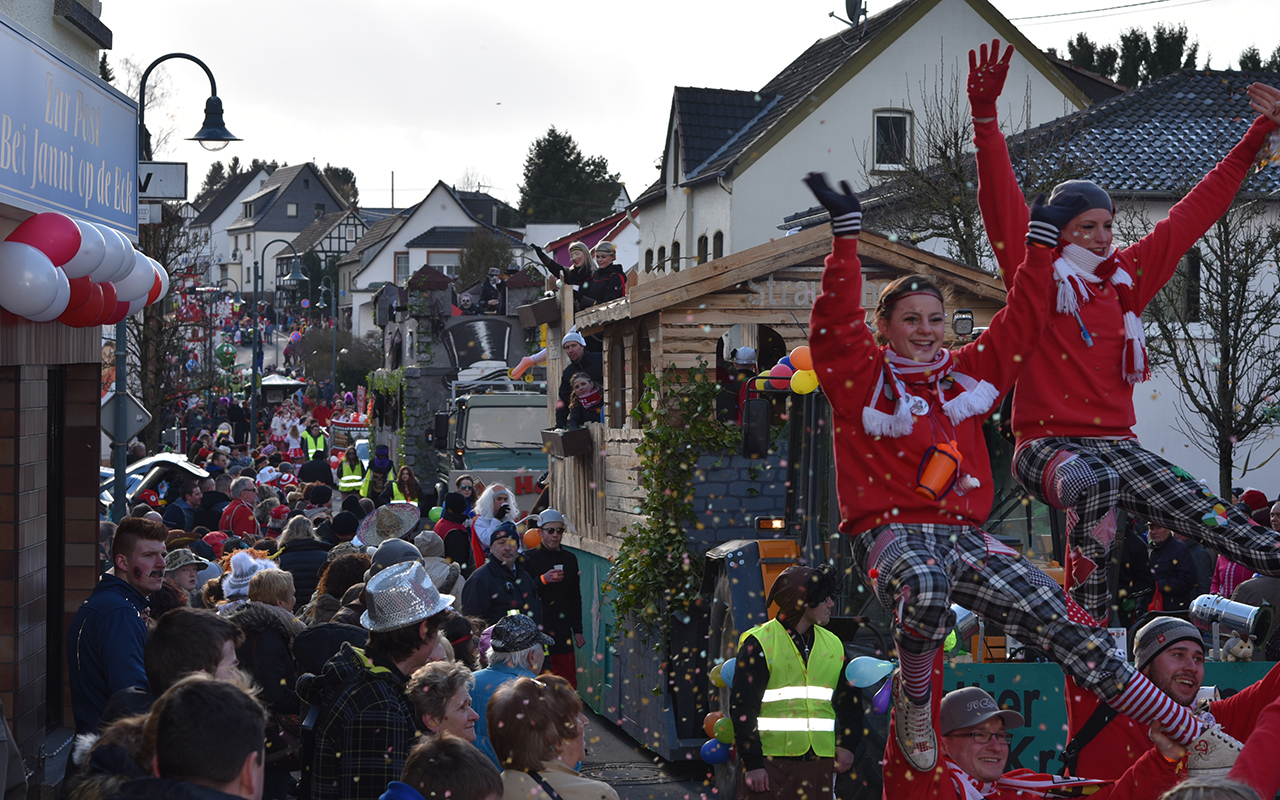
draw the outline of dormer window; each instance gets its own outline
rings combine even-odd
[[[244,216],[247,218],[251,218],[254,216],[253,203],[244,203]]]

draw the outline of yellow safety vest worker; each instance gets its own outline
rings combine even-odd
[[[748,636],[755,636],[762,648],[770,674],[757,723],[764,755],[795,757],[805,755],[811,748],[818,757],[834,757],[836,714],[831,700],[840,676],[844,653],[840,639],[820,626],[814,626],[814,644],[806,665],[785,627],[775,619],[747,631],[740,637],[739,648]]]
[[[365,477],[363,465],[357,461],[353,466],[344,458],[340,464],[339,487],[340,491],[347,493],[360,491],[364,483]]]
[[[302,433],[302,439],[305,450],[305,456],[308,460],[312,458],[316,450],[324,450],[326,443],[324,435],[322,434],[313,437],[307,430]]]

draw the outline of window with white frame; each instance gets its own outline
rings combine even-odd
[[[436,269],[448,277],[453,278],[457,277],[460,264],[460,253],[455,251],[443,251],[441,252],[432,252],[428,254],[428,265]]]
[[[298,203],[288,203],[286,206],[286,213],[287,217],[292,218],[296,218],[298,215]]]
[[[409,266],[410,262],[408,253],[395,253],[396,277],[396,285],[403,286],[406,284],[409,277]]]
[[[905,169],[911,158],[912,114],[909,110],[879,110],[874,113],[874,169],[888,171]]]

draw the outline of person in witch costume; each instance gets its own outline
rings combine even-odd
[[[1117,527],[1117,508],[1192,539],[1233,561],[1265,575],[1280,575],[1280,534],[1250,524],[1250,519],[1168,460],[1141,447],[1135,435],[1134,386],[1150,377],[1141,313],[1174,274],[1183,255],[1228,209],[1261,148],[1280,122],[1280,90],[1256,82],[1247,89],[1252,108],[1260,114],[1231,152],[1144,237],[1121,250],[1112,242],[1113,199],[1091,180],[1068,180],[1053,188],[1050,204],[1070,198],[1084,201],[1083,211],[1063,225],[1052,250],[1054,283],[1043,289],[1052,304],[1040,346],[1030,356],[1012,406],[1012,426],[1017,442],[1013,466],[1016,479],[1036,498],[1068,513],[1067,580],[1070,597],[1102,625],[1111,613],[1106,564],[1124,539]],[[1029,217],[997,119],[997,104],[1014,50],[1011,45],[1001,58],[999,39],[971,54],[968,87],[977,147],[978,199],[983,221],[1006,287],[1016,281],[1025,250],[1021,237]],[[1243,104],[1223,110],[1224,117],[1244,114]]]
[[[361,495],[372,500],[377,506],[384,503],[383,496],[391,482],[390,475],[394,473],[394,466],[389,456],[389,447],[385,445],[378,445],[375,450],[375,455],[369,464],[361,491]]]
[[[1025,258],[1006,303],[976,341],[952,351],[943,347],[946,317],[942,293],[930,278],[912,274],[886,285],[875,310],[876,340],[867,325],[857,238],[861,228],[861,205],[846,183],[836,192],[821,174],[811,173],[805,181],[830,215],[835,238],[811,317],[810,346],[815,370],[833,411],[840,532],[852,537],[852,557],[882,605],[893,613],[899,665],[894,692],[897,743],[912,769],[927,773],[938,767],[939,746],[931,713],[933,663],[956,622],[953,601],[973,611],[1014,637],[1046,651],[1081,686],[1146,726],[1158,721],[1170,738],[1182,745],[1201,745],[1188,763],[1191,771],[1232,764],[1240,744],[1200,721],[1117,655],[1107,632],[1070,616],[1063,591],[1052,579],[979,528],[992,507],[993,484],[983,425],[1036,349],[1047,316],[1053,252],[1061,227],[1081,213],[1082,202],[1071,198],[1044,204],[1042,195],[1030,207]]]

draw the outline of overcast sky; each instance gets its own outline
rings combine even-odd
[[[572,135],[587,155],[604,155],[635,197],[656,177],[674,85],[757,90],[813,42],[845,28],[827,13],[845,14],[843,0],[720,0],[655,0],[631,4],[581,0],[535,3],[420,0],[223,0],[219,2],[103,0],[102,20],[114,34],[113,66],[127,58],[143,66],[169,51],[187,52],[204,60],[215,74],[229,129],[243,140],[214,155],[183,139],[198,130],[208,86],[198,67],[173,60],[164,66],[172,92],[166,109],[177,132],[156,159],[189,162],[189,190],[195,194],[211,161],[259,158],[294,164],[306,161],[350,167],[356,174],[362,206],[391,206],[393,171],[397,208],[419,201],[438,180],[456,184],[468,170],[480,176],[488,192],[515,205],[528,146],[552,124]],[[1036,46],[1060,50],[1076,32],[1085,31],[1098,43],[1113,43],[1129,27],[1185,23],[1200,46],[1200,67],[1235,68],[1241,50],[1255,44],[1266,57],[1280,41],[1275,0],[1066,0],[993,0]],[[1024,17],[1099,9],[1108,11],[1042,19]],[[893,4],[888,0],[867,0],[872,16]],[[149,128],[156,129],[166,113],[148,112]]]

